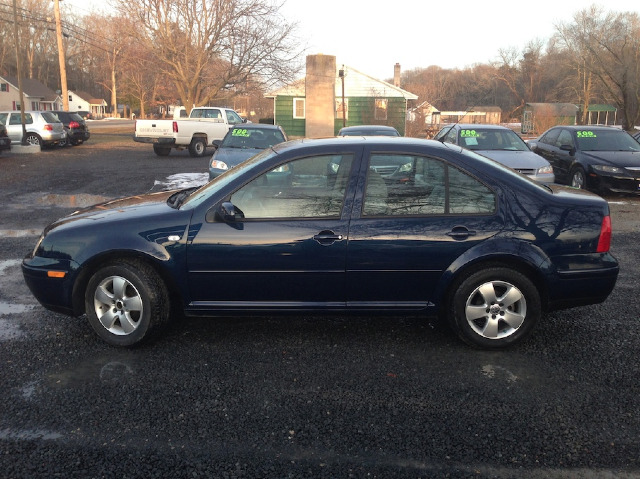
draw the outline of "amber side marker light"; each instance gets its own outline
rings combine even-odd
[[[48,277],[53,278],[64,278],[66,274],[66,272],[62,271],[48,271],[47,274]]]

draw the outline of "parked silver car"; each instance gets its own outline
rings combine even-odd
[[[26,144],[30,145],[53,146],[58,144],[62,141],[66,141],[67,135],[63,125],[55,114],[47,111],[25,111]],[[23,131],[20,111],[2,111],[0,114],[0,123],[6,126],[7,132],[13,144],[20,144],[22,141]]]
[[[452,143],[485,156],[528,176],[532,179],[544,183],[552,183],[556,181],[552,166],[546,159],[531,151],[528,145],[512,130],[504,126],[484,124],[456,124],[444,126],[433,139],[443,142]]]

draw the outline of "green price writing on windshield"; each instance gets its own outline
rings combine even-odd
[[[479,134],[475,131],[477,130],[470,130],[464,129],[460,131],[460,135],[462,138],[469,137],[479,137]]]
[[[577,137],[580,138],[594,138],[598,136],[592,131],[577,131]]]
[[[247,137],[251,136],[250,135],[249,131],[246,129],[234,129],[232,132],[232,136]]]

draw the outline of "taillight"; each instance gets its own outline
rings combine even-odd
[[[71,121],[69,125],[70,128],[80,128],[80,124],[79,123],[75,121]]]
[[[174,133],[178,133],[178,125],[177,121],[173,121],[173,131]]]
[[[597,252],[600,253],[608,252],[610,248],[611,238],[612,232],[612,228],[610,216],[605,216],[602,222],[600,235],[597,248]]]
[[[53,131],[53,129],[52,125],[48,124],[45,124],[43,128],[44,130],[49,131]]]

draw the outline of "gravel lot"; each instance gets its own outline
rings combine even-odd
[[[206,159],[194,159],[182,151],[165,158],[155,157],[150,146],[131,141],[132,123],[92,122],[92,139],[85,145],[27,155],[3,152],[0,156],[0,371],[0,477],[15,478],[183,478],[387,478],[391,477],[558,478],[640,478],[640,365],[640,315],[636,297],[640,297],[640,199],[621,197],[610,198],[614,230],[613,252],[622,265],[618,284],[606,303],[547,315],[528,342],[504,352],[480,352],[464,346],[446,327],[417,319],[310,317],[193,319],[176,321],[167,333],[154,342],[134,349],[113,349],[97,339],[83,318],[74,319],[46,311],[34,301],[21,278],[20,263],[46,224],[80,206],[108,198],[141,193],[206,178]]]

